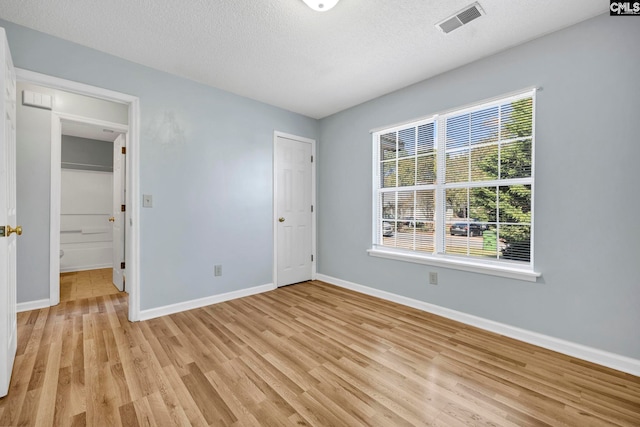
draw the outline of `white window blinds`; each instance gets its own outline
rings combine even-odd
[[[374,133],[375,154],[374,189],[374,246],[417,254],[471,258],[494,263],[532,263],[534,116],[534,91],[435,116],[431,118],[379,131]]]

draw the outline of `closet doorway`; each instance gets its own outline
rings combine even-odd
[[[79,119],[74,120],[60,119],[60,261],[60,302],[118,293],[125,290],[124,259],[125,238],[124,215],[125,185],[124,148],[126,144],[126,133],[119,126],[115,128],[108,123],[84,122]]]

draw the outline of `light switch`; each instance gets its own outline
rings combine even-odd
[[[143,207],[151,208],[153,204],[152,199],[152,195],[143,195]]]
[[[53,104],[53,100],[52,96],[26,90],[24,90],[23,95],[22,104],[26,106],[30,106],[40,108],[51,110]]]
[[[27,105],[32,106],[34,105],[34,93],[31,91],[24,90],[23,93],[23,105]]]
[[[46,109],[52,109],[52,97],[49,95],[47,95],[43,94],[42,96],[41,107],[42,107]]]

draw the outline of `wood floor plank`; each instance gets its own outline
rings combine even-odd
[[[444,318],[317,281],[302,283],[265,293],[142,322],[128,323],[126,293],[95,295],[84,288],[111,281],[105,273],[89,272],[86,277],[72,276],[65,278],[83,298],[62,302],[58,306],[18,314],[18,350],[8,397],[0,399],[0,425],[85,426],[326,426],[518,426],[615,426],[636,427],[640,426],[640,378],[507,338]]]

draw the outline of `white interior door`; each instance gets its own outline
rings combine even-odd
[[[113,181],[113,215],[111,219],[113,226],[113,283],[120,291],[124,291],[124,285],[125,269],[121,267],[124,265],[125,257],[125,227],[124,223],[126,215],[122,210],[121,206],[125,205],[125,154],[123,154],[123,147],[125,147],[126,141],[125,134],[120,134],[114,142]]]
[[[21,230],[16,224],[16,184],[15,153],[16,83],[13,65],[4,29],[0,28],[0,62],[1,66],[0,75],[0,92],[3,96],[0,108],[0,178],[0,397],[7,394],[17,347],[16,286],[16,239]],[[19,228],[15,233],[11,228]]]
[[[310,143],[277,136],[275,143],[275,160],[276,222],[276,244],[277,250],[276,259],[276,276],[277,286],[283,286],[312,279],[312,206],[311,189],[312,147]]]

